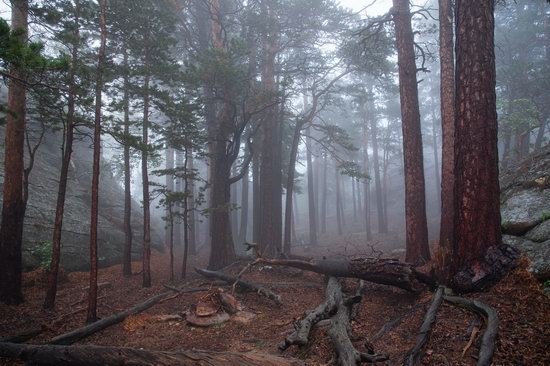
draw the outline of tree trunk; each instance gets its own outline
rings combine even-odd
[[[7,108],[13,113],[7,113],[6,118],[7,122],[5,131],[4,158],[4,175],[2,213],[0,233],[0,301],[9,304],[18,304],[24,301],[21,289],[22,255],[22,241],[24,216],[23,183],[26,104],[26,88],[16,78],[25,78],[24,72],[12,64],[10,72],[15,76],[9,81],[8,100]],[[27,39],[28,27],[28,0],[12,0],[12,28],[21,31],[19,37],[24,43]]]
[[[335,163],[335,194],[336,202],[335,202],[337,221],[337,232],[340,237],[343,233],[343,232],[342,225],[343,227],[342,219],[343,213],[341,201],[340,178],[340,173],[339,168],[336,162]]]
[[[353,178],[351,178],[352,197],[353,209],[353,221],[356,222],[357,218],[357,213],[356,196],[355,183],[355,179]]]
[[[441,207],[441,185],[440,172],[439,157],[437,135],[437,128],[435,108],[435,97],[432,97],[431,109],[432,121],[432,139],[434,158],[434,168],[436,188],[437,200],[439,207]]]
[[[372,233],[371,228],[369,195],[370,193],[370,177],[366,177],[363,184],[364,188],[363,199],[364,197],[364,209],[365,213],[364,216],[365,220],[366,236],[366,240],[368,241],[372,240]],[[369,175],[369,168],[368,141],[368,128],[367,121],[365,115],[365,122],[363,127],[364,135],[364,142],[363,153],[365,174]]]
[[[130,140],[130,99],[129,90],[130,86],[129,73],[128,52],[125,46],[124,51],[124,94],[123,98],[124,118],[124,134],[125,138],[124,149],[124,229],[125,237],[123,257],[123,274],[129,277],[132,273],[132,258],[131,258],[133,234],[131,222],[132,208],[131,185]]]
[[[182,274],[181,272],[182,279],[186,279],[188,257],[189,247],[189,208],[188,204],[189,186],[188,167],[190,150],[186,148],[183,168],[184,176],[183,180],[184,182],[183,193],[184,191],[185,198],[183,202],[183,249],[182,270]]]
[[[174,190],[174,175],[172,171],[174,168],[174,151],[171,147],[167,146],[166,151],[166,170],[170,171],[166,176],[166,189],[168,193],[173,192]],[[172,225],[167,225],[165,229],[165,246],[169,246],[171,239],[171,235],[173,235],[173,222]],[[168,205],[166,208],[166,216],[170,217],[169,213],[173,209]]]
[[[382,191],[380,175],[380,170],[378,146],[378,125],[375,114],[374,107],[374,102],[372,92],[369,101],[367,113],[370,112],[371,116],[369,119],[371,128],[371,135],[373,151],[373,165],[375,182],[375,186],[377,207],[378,229],[378,233],[388,233],[387,225],[384,218],[382,196]]]
[[[167,215],[168,223],[167,221],[168,231],[168,242],[166,243],[169,249],[170,261],[170,282],[174,281],[174,255],[173,251],[174,245],[174,223],[173,206],[172,202],[168,202],[167,209]]]
[[[280,210],[281,200],[281,188],[279,162],[281,146],[279,142],[280,126],[275,107],[271,106],[266,111],[262,125],[263,143],[261,152],[260,187],[260,211],[259,244],[263,255],[272,256],[278,255],[282,251],[281,239]],[[270,30],[261,35],[264,52],[264,58],[262,62],[261,79],[263,90],[273,102],[277,91],[275,80],[275,61],[278,50],[278,36],[276,31]],[[262,11],[270,26],[275,19],[271,19],[272,5],[262,3]]]
[[[249,172],[248,167],[242,181],[241,204],[241,216],[240,221],[239,236],[238,245],[241,245],[247,241],[248,222],[249,200]]]
[[[91,207],[90,248],[90,265],[89,286],[87,315],[86,319],[87,323],[95,322],[97,318],[97,273],[98,269],[97,264],[98,257],[97,252],[98,209],[100,164],[101,152],[101,119],[103,78],[106,48],[107,31],[106,26],[106,18],[107,4],[106,0],[99,0],[100,8],[99,20],[100,28],[100,44],[96,76],[95,99],[95,118],[94,131],[93,154],[92,193]]]
[[[187,199],[187,205],[189,212],[189,236],[188,251],[190,255],[197,255],[196,245],[197,241],[196,223],[195,202],[195,179],[192,179],[189,183],[190,188],[189,191],[189,195]],[[188,164],[190,173],[193,174],[195,173],[194,159],[192,149],[188,153]]]
[[[297,121],[294,132],[291,146],[287,176],[285,204],[285,219],[284,230],[283,253],[287,255],[291,254],[291,236],[292,214],[292,206],[294,194],[295,164],[296,165],[297,154],[301,133],[301,129],[303,125],[300,121]]]
[[[143,106],[143,134],[142,141],[143,145],[142,156],[142,174],[143,196],[143,284],[142,282],[143,287],[147,288],[151,286],[151,278],[150,263],[151,247],[150,224],[150,195],[149,188],[148,165],[148,146],[149,140],[148,136],[149,128],[150,89],[149,56],[149,49],[145,49],[145,72]],[[150,29],[147,27],[146,34],[146,43],[148,40]],[[148,27],[151,25],[145,25]]]
[[[231,352],[202,351],[198,350],[170,352],[164,351],[150,351],[142,349],[115,347],[89,346],[91,345],[79,346],[21,345],[6,343],[0,343],[0,356],[12,359],[19,359],[33,365],[46,366],[55,366],[59,365],[72,366],[101,366],[105,365],[116,366],[132,365],[137,366],[238,366],[242,365],[259,366],[297,366],[303,363],[298,360],[254,352],[241,353]]]
[[[181,219],[180,217],[174,224],[174,245],[181,248],[182,246],[183,239]],[[178,170],[182,170],[184,163],[184,157],[182,151],[178,149],[179,150],[175,150],[175,165]],[[175,192],[183,192],[183,177],[179,176],[175,178]],[[178,216],[181,215],[182,207],[181,203],[176,203],[175,210],[178,214]]]
[[[253,158],[252,167],[253,191],[252,195],[253,203],[253,221],[252,223],[253,227],[252,240],[255,244],[259,242],[259,226],[260,204],[260,178],[259,174],[260,170],[260,163],[259,152],[255,149]]]
[[[79,29],[80,25],[79,23],[78,4],[75,5],[75,22],[73,32],[74,41],[72,45],[71,58],[71,67],[69,71],[68,84],[68,88],[67,113],[65,125],[65,137],[64,141],[62,162],[58,190],[52,242],[52,253],[48,277],[48,287],[45,300],[43,306],[46,309],[54,309],[58,280],[58,275],[61,251],[61,240],[67,183],[69,170],[71,159],[74,135],[75,99],[76,90],[75,79],[75,66],[78,62],[78,55]]]
[[[311,133],[311,128],[308,126],[306,134],[306,142],[307,172],[308,190],[309,232],[309,237],[310,245],[317,245],[317,227],[315,211],[314,188],[313,176],[312,155],[312,143],[310,135]]]
[[[450,273],[456,273],[461,267],[472,264],[475,259],[483,257],[489,247],[501,245],[500,193],[498,176],[497,121],[495,85],[494,22],[494,0],[475,1],[469,0],[458,0],[456,4],[456,50],[457,54],[456,71],[456,93],[455,170],[455,230],[456,250],[452,256]]]
[[[398,55],[400,95],[402,121],[405,183],[406,246],[407,244],[406,259],[410,263],[420,264],[430,259],[425,202],[425,188],[422,139],[417,85],[414,43],[411,21],[411,17],[408,0],[393,0],[394,17]]]
[[[328,160],[326,152],[323,157],[323,182],[322,180],[323,186],[323,192],[321,196],[321,218],[320,216],[321,224],[321,231],[323,234],[326,233],[326,225],[327,207],[326,209],[328,191],[327,182],[328,178],[327,176],[328,164]]]

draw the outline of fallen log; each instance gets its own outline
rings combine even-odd
[[[338,302],[336,314],[332,318],[331,325],[328,332],[336,351],[338,358],[338,364],[341,366],[353,366],[358,365],[364,362],[372,363],[385,361],[389,359],[388,355],[371,354],[360,352],[356,349],[350,339],[351,331],[350,321],[353,305],[361,301],[361,296],[354,296],[345,300],[342,295],[342,300]]]
[[[486,328],[483,334],[477,363],[476,366],[490,366],[491,364],[495,349],[496,338],[498,333],[499,321],[497,312],[490,306],[478,300],[473,300],[465,298],[452,296],[443,296],[444,300],[455,305],[461,306],[482,316],[486,321]]]
[[[436,316],[438,309],[441,304],[443,300],[444,287],[439,287],[434,294],[432,302],[424,318],[424,320],[420,329],[415,346],[409,351],[405,357],[404,364],[406,366],[413,366],[419,361],[423,347],[425,346],[431,333],[431,330],[436,320]]]
[[[27,329],[17,334],[10,336],[0,338],[0,342],[19,343],[23,343],[37,336],[43,332],[43,327],[37,327],[35,328]]]
[[[174,292],[170,290],[169,292],[165,292],[152,297],[124,311],[115,314],[67,333],[55,337],[47,343],[57,345],[69,345],[75,342],[91,335],[108,327],[123,321],[126,318],[131,315],[137,314],[144,311],[170,297]]]
[[[196,272],[208,278],[213,278],[221,280],[231,285],[235,283],[238,288],[243,291],[252,291],[264,296],[273,301],[278,305],[282,305],[282,301],[281,296],[273,292],[262,285],[257,283],[246,281],[229,275],[222,272],[208,270],[206,269],[195,268]]]
[[[285,366],[304,365],[304,362],[294,359],[289,359],[267,354],[253,352],[245,353],[202,351],[181,351],[175,352],[153,351],[140,349],[92,346],[65,346],[43,345],[22,345],[10,343],[0,343],[0,357],[22,360],[29,364],[43,366],[102,366],[106,365],[113,366],[189,366],[194,365],[215,366],[230,365]]]
[[[307,315],[296,324],[294,332],[285,338],[285,339],[279,346],[279,350],[285,350],[293,345],[304,346],[308,343],[309,335],[312,327],[320,321],[329,318],[336,310],[337,306],[342,300],[342,295],[341,286],[338,280],[334,277],[330,277],[327,284],[326,289],[325,301],[307,314]]]
[[[394,286],[409,291],[414,292],[418,291],[420,283],[432,284],[428,277],[415,271],[412,265],[393,259],[374,258],[362,257],[355,257],[353,258],[331,259],[314,260],[308,261],[285,259],[274,259],[260,258],[259,262],[265,264],[292,267],[336,277],[356,278],[375,283]]]

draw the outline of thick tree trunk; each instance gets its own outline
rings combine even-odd
[[[248,167],[242,181],[241,204],[241,212],[240,225],[238,238],[238,245],[241,245],[247,241],[248,222],[249,200],[249,172]]]
[[[68,176],[72,153],[74,134],[75,100],[76,89],[75,80],[75,66],[78,62],[78,44],[80,35],[79,30],[80,25],[79,22],[78,5],[75,6],[75,21],[73,33],[74,41],[72,45],[71,58],[72,65],[69,72],[68,83],[68,88],[67,113],[65,125],[65,135],[61,168],[58,190],[52,242],[52,253],[48,277],[48,287],[43,307],[46,309],[54,309],[57,288],[61,251],[61,238]]]
[[[124,118],[124,134],[125,138],[124,149],[124,228],[125,238],[123,256],[123,273],[126,277],[132,274],[132,258],[131,258],[133,234],[131,222],[132,208],[131,185],[131,173],[130,150],[130,99],[129,90],[130,86],[129,73],[128,52],[126,48],[124,48],[124,94],[123,98]]]
[[[406,259],[410,263],[420,264],[430,259],[425,202],[425,188],[423,154],[422,139],[417,85],[414,43],[411,21],[411,17],[408,0],[393,0],[394,19],[396,32],[396,40],[398,53],[399,77],[403,140],[405,184],[406,246],[407,244]]]
[[[254,352],[245,353],[202,351],[198,350],[170,352],[164,351],[150,351],[142,349],[92,346],[62,346],[40,345],[21,345],[9,343],[0,343],[0,356],[8,358],[21,360],[33,365],[46,366],[55,366],[59,365],[72,366],[101,366],[105,365],[116,366],[123,366],[127,365],[140,366],[236,366],[244,365],[261,366],[295,366],[302,365],[303,361]]]
[[[94,132],[93,155],[92,190],[91,208],[90,247],[90,268],[87,315],[86,320],[88,323],[95,322],[97,318],[97,277],[98,273],[97,260],[98,260],[97,249],[98,213],[99,189],[100,162],[101,154],[101,119],[103,79],[107,37],[106,20],[107,3],[106,0],[99,0],[100,8],[99,20],[100,28],[100,44],[96,76],[95,101],[95,117]]]
[[[311,133],[311,128],[308,126],[306,134],[306,154],[307,162],[308,202],[309,231],[309,245],[317,245],[317,226],[315,210],[314,190],[313,173],[312,148],[312,143],[310,135]]]
[[[4,156],[4,175],[2,213],[0,233],[0,301],[9,304],[18,304],[24,301],[21,289],[22,256],[21,254],[24,216],[23,183],[26,104],[26,90],[23,84],[14,78],[25,78],[24,72],[13,65],[10,71],[15,77],[9,80],[8,101],[7,107],[11,112],[6,115],[7,122],[5,131]],[[12,28],[21,31],[19,35],[20,39],[25,42],[27,38],[28,26],[28,0],[12,0]]]
[[[280,164],[278,160],[280,156],[280,126],[275,107],[273,106],[266,111],[262,125],[263,143],[261,152],[260,189],[259,243],[261,252],[268,256],[277,256],[282,250],[281,240],[282,235],[281,220],[281,185]],[[278,36],[276,31],[268,30],[262,36],[262,43],[264,51],[264,58],[262,62],[261,79],[264,92],[273,102],[277,91],[275,80],[275,62],[278,51]],[[262,11],[268,23],[268,28],[274,20],[270,18],[272,10],[270,3],[262,3]]]
[[[477,259],[482,258],[490,247],[501,245],[500,194],[498,175],[497,124],[495,82],[494,25],[494,0],[473,1],[458,0],[456,6],[456,48],[457,52],[456,73],[456,93],[455,170],[454,200],[456,250],[450,260],[450,273],[454,274],[464,266],[469,266]]]
[[[255,151],[258,149],[255,149],[253,158],[252,167],[253,191],[252,195],[253,201],[253,208],[252,212],[253,220],[252,224],[253,226],[252,240],[255,244],[259,242],[259,226],[260,204],[260,178],[259,174],[260,170],[260,163],[259,152]]]

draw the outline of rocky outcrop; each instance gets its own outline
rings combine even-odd
[[[59,133],[49,133],[37,153],[35,165],[30,177],[30,192],[24,227],[24,244],[23,255],[26,268],[31,268],[37,266],[37,258],[31,254],[33,248],[44,243],[51,242],[61,161],[60,141],[61,137]],[[61,264],[67,271],[87,270],[89,266],[89,226],[90,220],[92,155],[89,138],[83,136],[81,141],[77,142],[74,149],[69,178],[62,236],[62,253]],[[124,206],[124,196],[120,181],[113,176],[111,166],[104,161],[100,177],[100,187],[98,249],[99,265],[104,266],[121,262],[124,240],[123,222]],[[133,253],[139,258],[142,248],[142,231],[141,226],[143,218],[139,203],[133,201],[133,226],[134,240]],[[152,245],[158,248],[162,248],[162,224],[157,221],[152,228]],[[3,170],[0,168],[0,190],[3,183]],[[0,153],[0,164],[3,164],[3,149]],[[0,137],[3,142],[3,130],[0,130]]]
[[[504,235],[503,242],[518,249],[529,258],[531,262],[530,269],[536,277],[542,280],[550,279],[550,148],[548,147],[542,151],[532,155],[512,167],[503,173],[501,177],[501,208],[502,224]]]

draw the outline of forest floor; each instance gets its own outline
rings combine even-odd
[[[284,303],[281,307],[255,293],[237,293],[236,297],[246,309],[257,315],[248,325],[233,320],[217,326],[202,328],[188,326],[185,321],[159,321],[154,315],[182,315],[208,292],[188,293],[154,306],[141,314],[133,316],[80,342],[84,344],[131,347],[158,350],[202,349],[221,351],[257,351],[281,355],[277,345],[293,330],[293,322],[303,316],[304,311],[315,307],[324,300],[324,276],[280,267],[273,268],[265,267],[246,274],[243,278],[267,284],[276,283],[286,285],[273,290],[281,295]],[[494,365],[550,365],[550,300],[543,294],[541,285],[523,268],[519,268],[489,291],[470,295],[493,306],[499,314],[500,326]],[[387,286],[367,284],[356,320],[352,322],[353,332],[360,340],[354,344],[362,352],[374,335],[389,322],[401,317],[403,320],[373,343],[376,352],[389,355],[391,359],[381,365],[400,365],[405,354],[414,344],[422,319],[431,299],[431,293],[412,294]],[[40,272],[36,271],[24,275],[26,302],[19,306],[0,305],[0,337],[9,336],[40,325],[45,325],[45,331],[28,343],[36,344],[46,342],[53,337],[82,326],[85,320],[87,273],[70,273],[60,287],[55,311],[48,311],[41,309],[45,290]],[[474,365],[478,349],[475,344],[462,355],[475,325],[475,316],[465,310],[444,303],[438,313],[437,322],[424,353],[421,365]],[[99,270],[99,283],[111,283],[99,291],[98,316],[105,317],[123,310],[153,295],[167,291],[163,285],[169,283],[168,253],[152,253],[153,287],[146,289],[141,288],[141,274],[123,278],[120,265]],[[309,365],[335,365],[335,354],[325,327],[315,327],[312,332],[309,344],[304,348],[290,347],[283,355],[302,359]],[[298,254],[331,256],[338,252],[349,255],[357,251],[358,245],[349,247],[347,238],[341,246],[321,247],[305,253],[302,249]],[[173,285],[187,288],[209,286],[209,281],[195,273],[190,272],[186,281],[176,281]],[[205,260],[192,257],[190,268],[205,265]],[[345,280],[345,288],[355,292],[356,280]],[[242,262],[227,270],[235,275],[246,263]],[[138,271],[142,264],[134,262],[134,271]],[[13,364],[0,360],[0,366]]]

